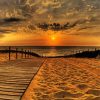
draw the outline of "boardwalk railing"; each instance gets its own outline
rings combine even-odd
[[[0,53],[8,53],[8,59],[11,60],[11,54],[14,53],[15,53],[15,57],[17,60],[19,55],[17,54],[21,54],[21,58],[31,58],[32,56],[39,57],[41,56],[33,52],[32,51],[32,50],[20,48],[14,48],[10,46],[9,45],[8,49],[2,50],[0,50]]]
[[[74,51],[71,53],[66,54],[62,56],[51,56],[41,55],[34,53],[31,49],[19,48],[17,46],[17,48],[9,46],[9,47],[4,50],[0,50],[0,53],[8,53],[8,59],[11,60],[12,54],[13,53],[15,53],[15,59],[18,59],[19,58],[19,54],[22,56],[20,57],[21,59],[24,58],[31,58],[32,56],[39,57],[51,58],[62,57],[95,57],[99,55],[100,55],[100,49],[97,49],[95,48],[91,50],[92,49],[89,49],[85,50],[87,49],[83,50],[78,50],[80,49],[76,50],[72,50]]]

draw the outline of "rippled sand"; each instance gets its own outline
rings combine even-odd
[[[44,63],[35,77],[32,81],[22,98],[22,100],[100,100],[100,59],[96,59],[78,58],[48,58]]]

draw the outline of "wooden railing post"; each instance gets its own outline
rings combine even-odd
[[[26,49],[25,51],[25,59],[26,57]]]
[[[29,58],[29,50],[27,50],[27,58]]]
[[[29,51],[29,59],[30,57],[30,49]]]
[[[9,60],[11,60],[11,47],[9,45]]]
[[[22,54],[21,53],[21,58],[23,58],[23,47],[21,50]]]
[[[16,59],[18,59],[18,48],[16,48]]]
[[[29,58],[31,58],[31,50],[29,50]]]
[[[30,57],[30,59],[32,55],[31,54],[32,53],[30,49]]]

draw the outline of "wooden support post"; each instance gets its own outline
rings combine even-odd
[[[27,52],[27,56],[29,59],[29,49]]]
[[[26,57],[26,49],[25,51],[25,59]]]
[[[33,57],[33,51],[31,51],[31,57]]]
[[[22,55],[21,53],[21,58],[23,58],[23,49],[21,49]]]
[[[28,56],[28,51],[26,49],[26,59]]]
[[[16,59],[18,59],[18,48],[16,48]]]
[[[29,50],[28,51],[28,59],[30,57]]]
[[[30,51],[31,53],[30,57],[32,58],[32,51]]]
[[[30,53],[30,55],[29,55],[31,59],[31,50],[29,51]]]
[[[31,58],[30,54],[31,52],[29,49],[29,58]]]
[[[9,60],[11,60],[11,47],[9,45]]]

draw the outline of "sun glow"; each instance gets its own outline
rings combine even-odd
[[[53,34],[52,36],[51,34],[48,40],[48,44],[51,46],[55,46],[59,44],[59,37],[58,36]]]
[[[56,37],[55,36],[51,36],[51,40],[54,40],[52,41],[56,40]]]

